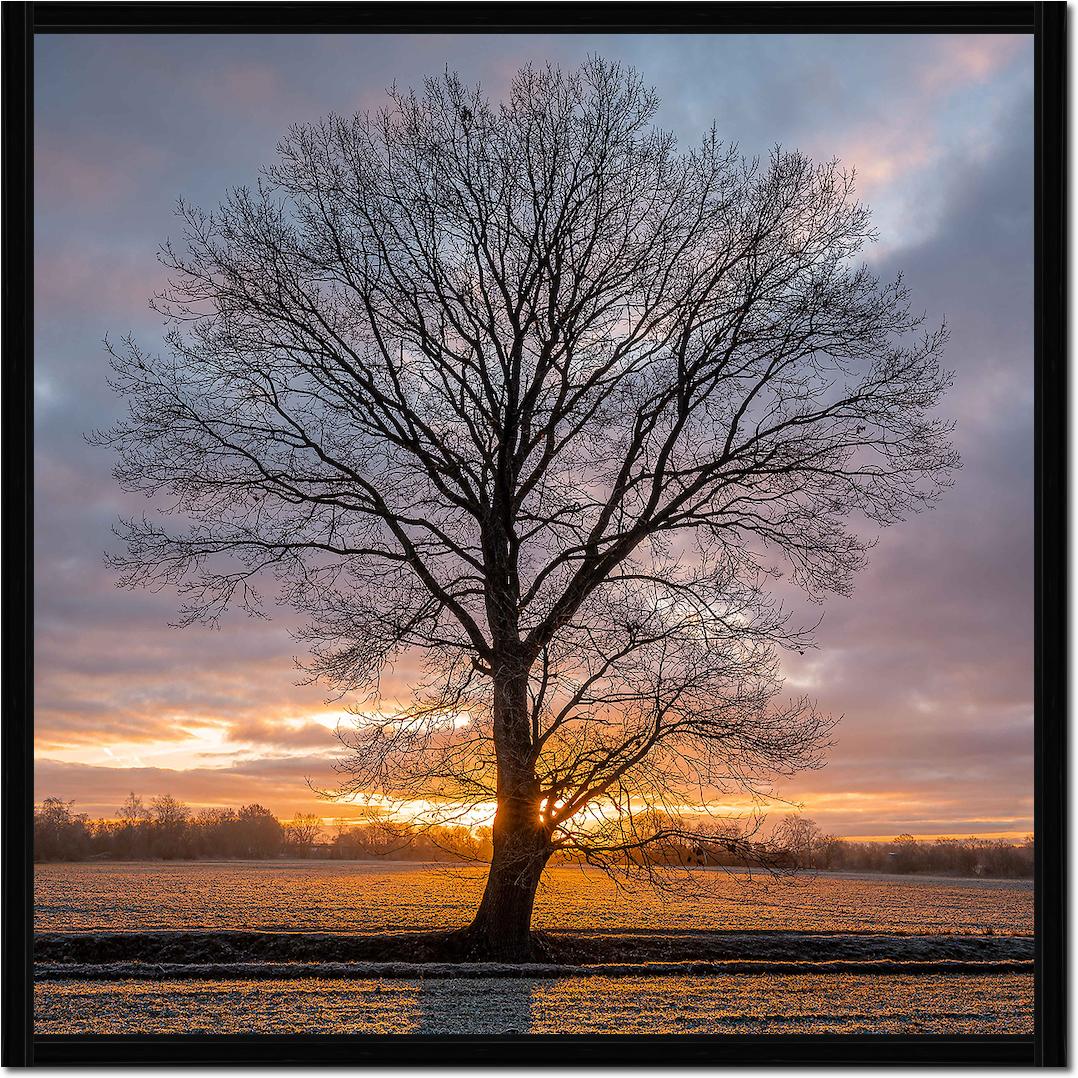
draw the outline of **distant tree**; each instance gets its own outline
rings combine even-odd
[[[242,806],[237,812],[235,826],[240,856],[257,859],[278,856],[284,846],[284,831],[279,821],[269,810],[258,804]]]
[[[632,852],[637,867],[646,872],[671,866],[740,866],[764,864],[779,869],[798,864],[824,869],[842,868],[873,872],[930,872],[963,876],[1026,878],[1033,876],[1033,836],[1020,842],[980,838],[919,840],[907,835],[891,841],[853,841],[823,834],[810,822],[795,816],[779,822],[767,842],[752,842],[763,819],[669,821],[668,838]],[[417,835],[401,822],[357,823],[341,820],[337,824],[329,856],[345,859],[398,858],[490,860],[493,854],[491,827],[427,827]],[[174,856],[220,858],[276,857],[281,848],[275,839],[274,816],[259,806],[249,806],[241,813],[229,808],[208,808],[186,817],[182,807],[166,807],[160,815],[172,830]],[[125,859],[146,855],[132,848],[129,821],[143,813],[122,811],[120,820],[92,820],[74,811],[74,803],[48,797],[35,812],[35,858],[39,860],[79,860],[89,856]],[[554,855],[559,862],[580,860],[580,852],[566,848]],[[268,841],[252,840],[251,821],[263,828]],[[319,821],[313,814],[301,814],[296,820]],[[152,819],[143,825],[152,837],[155,825]],[[287,845],[291,822],[282,826]]]
[[[766,851],[762,848],[753,849],[755,836],[761,823],[759,817],[748,820],[712,820],[697,823],[692,829],[692,837],[683,844],[683,858],[689,865],[722,866],[743,865],[747,863],[746,851],[751,851],[751,861],[766,861],[769,867],[778,865],[782,861],[771,851]]]
[[[90,848],[90,836],[85,815],[76,815],[73,810],[74,803],[55,797],[46,798],[34,814],[34,856],[40,860],[82,860]]]
[[[305,855],[313,845],[319,841],[322,835],[322,819],[316,815],[308,813],[299,813],[290,821],[284,825],[284,835],[286,844],[293,852]]]
[[[131,792],[128,797],[118,811],[119,820],[124,824],[132,827],[145,824],[149,821],[151,814],[141,798]]]
[[[190,822],[191,844],[198,856],[219,857],[236,857],[241,855],[238,837],[236,833],[236,813],[233,809],[209,808],[201,810]]]
[[[828,840],[816,822],[799,814],[789,814],[784,817],[774,829],[772,836],[772,844],[780,854],[785,854],[794,868],[815,867],[817,856]]]
[[[118,810],[118,824],[107,838],[102,834],[102,839],[107,841],[119,856],[130,858],[145,857],[148,851],[151,812],[140,797],[131,792],[123,804]]]
[[[908,833],[904,833],[893,840],[890,849],[892,865],[892,870],[902,873],[909,873],[923,870],[924,855],[921,844]]]
[[[781,700],[778,651],[810,644],[767,590],[780,565],[813,597],[848,591],[870,543],[864,524],[887,526],[932,502],[957,464],[946,422],[932,416],[950,377],[939,366],[945,330],[923,331],[901,279],[886,284],[856,260],[874,233],[848,173],[788,151],[749,161],[711,132],[689,152],[651,124],[658,100],[634,73],[595,58],[573,73],[525,67],[499,106],[447,73],[417,95],[392,91],[386,112],[292,128],[257,188],[234,190],[214,214],[181,205],[185,241],[161,251],[173,280],[154,305],[172,323],[163,356],[128,341],[113,349],[114,383],[130,415],[97,439],[118,451],[117,478],[126,489],[163,498],[188,529],[148,518],[122,522],[127,553],[114,559],[123,585],[179,586],[184,622],[217,620],[230,606],[261,612],[260,578],[274,581],[274,598],[307,613],[311,673],[343,692],[376,690],[385,664],[409,650],[428,664],[408,701],[361,700],[345,743],[340,795],[431,805],[423,823],[452,823],[477,805],[494,803],[493,858],[482,903],[460,942],[471,954],[513,958],[528,954],[534,892],[550,856],[571,851],[604,868],[641,866],[646,848],[682,838],[679,806],[767,794],[774,778],[821,765],[832,724],[805,699]]]
[[[429,833],[433,854],[436,859],[457,859],[476,861],[488,859],[485,855],[487,851],[482,835],[474,832],[469,828],[461,826],[451,826],[434,830]]]
[[[336,824],[331,851],[332,856],[341,859],[357,859],[374,855],[364,828],[341,820]]]
[[[156,856],[168,859],[178,858],[184,855],[188,848],[187,837],[187,826],[190,814],[188,807],[170,795],[163,795],[153,799],[150,806],[150,850]]]

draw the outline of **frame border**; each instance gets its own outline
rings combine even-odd
[[[32,367],[33,281],[32,80],[33,43],[29,12],[7,4],[0,11],[0,45],[2,92],[0,99],[0,222],[3,237],[1,297],[4,318],[0,324],[3,393],[0,397],[0,434],[4,500],[15,525],[6,529],[0,555],[5,596],[2,615],[9,639],[18,643],[3,650],[3,676],[0,771],[2,787],[2,931],[0,935],[3,1003],[1,1057],[3,1065],[27,1063],[32,1059],[33,719],[33,542]]]
[[[538,3],[294,3],[6,3],[0,16],[3,95],[0,200],[3,244],[3,431],[0,435],[7,509],[16,515],[0,554],[7,593],[3,609],[12,642],[3,655],[2,789],[3,965],[2,1065],[8,1066],[90,1063],[496,1065],[646,1065],[928,1063],[1062,1066],[1066,1062],[1065,783],[1067,688],[1067,518],[1066,283],[1066,4],[1052,3],[717,3],[683,0],[662,4]],[[33,45],[38,33],[367,33],[371,32],[582,33],[602,31],[668,33],[1033,33],[1035,41],[1035,843],[1035,1037],[741,1036],[534,1035],[525,1037],[317,1036],[32,1036],[33,863],[32,858],[33,741],[33,361]]]
[[[1035,186],[1034,229],[1035,489],[1034,830],[1035,852],[1035,1063],[1044,1066],[1061,1066],[1066,1062],[1067,1000],[1066,863],[1068,660],[1067,584],[1068,580],[1067,265],[1065,239],[1067,224],[1066,188],[1067,144],[1065,88],[1067,81],[1065,4],[1037,4],[1035,15]]]

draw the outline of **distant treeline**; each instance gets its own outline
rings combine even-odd
[[[320,817],[303,813],[285,822],[259,804],[233,809],[210,808],[197,811],[168,795],[145,801],[132,794],[118,811],[118,819],[95,820],[75,812],[74,803],[48,797],[34,813],[34,852],[36,861],[54,861],[163,859],[168,860],[298,858],[460,860],[490,860],[490,829],[470,830],[464,827],[441,827],[418,833],[403,825],[342,823],[327,828]]]
[[[1032,835],[1020,842],[1005,839],[943,838],[921,841],[905,835],[886,842],[862,842],[831,838],[812,854],[808,861],[809,867],[825,870],[846,870],[887,873],[980,876],[996,878],[1021,878],[1033,876],[1034,849]]]
[[[957,838],[918,839],[905,835],[886,841],[856,841],[828,836],[821,844],[809,850],[793,851],[767,859],[778,868],[828,871],[965,876],[978,876],[990,878],[1031,878],[1033,874],[1033,841],[1031,837],[1019,842],[1003,839]],[[743,867],[744,859],[709,847],[687,850],[684,860],[669,858],[687,864],[732,867]]]
[[[1033,877],[1034,844],[1032,835],[1020,841],[971,837],[920,839],[904,834],[888,841],[857,841],[828,835],[812,820],[800,815],[790,815],[780,821],[766,841],[760,845],[765,860],[779,868],[804,870],[1020,878]],[[744,865],[744,860],[736,854],[725,851],[713,839],[722,829],[709,828],[707,834],[711,840],[696,844],[684,842],[673,858],[680,863],[734,867]]]
[[[491,829],[454,826],[428,828],[417,832],[403,824],[342,822],[330,827],[314,814],[302,814],[283,822],[257,803],[236,809],[211,808],[197,811],[168,795],[145,801],[132,794],[118,811],[117,819],[95,820],[75,812],[74,803],[48,797],[34,813],[36,861],[323,858],[349,860],[389,859],[441,861],[467,860],[488,861],[491,855]],[[769,841],[769,862],[783,868],[815,870],[1021,878],[1033,875],[1033,837],[1020,842],[979,838],[918,840],[906,834],[889,841],[853,841],[824,834],[813,821],[794,815],[780,822]],[[687,866],[744,867],[745,859],[709,841],[681,840],[663,847],[662,862]]]

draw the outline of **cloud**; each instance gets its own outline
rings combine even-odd
[[[166,155],[162,148],[146,143],[131,142],[119,132],[83,132],[78,135],[67,134],[61,136],[46,129],[35,137],[34,158],[35,198],[51,206],[62,206],[76,213],[99,212],[104,208],[121,206],[163,165]]]
[[[982,83],[1018,58],[1024,49],[1028,49],[1032,39],[1025,35],[943,35],[931,39],[925,62],[912,76],[925,96],[958,86]]]
[[[147,310],[150,297],[166,284],[166,272],[153,259],[153,247],[134,245],[126,248],[113,242],[40,251],[35,258],[35,302],[37,309],[47,316],[63,312],[63,316],[81,315],[99,322],[103,330],[96,339],[99,343],[115,319],[126,317],[131,310]]]
[[[63,762],[42,758],[35,762],[35,789],[37,798],[52,796],[75,800],[77,809],[93,816],[112,817],[130,792],[146,797],[170,794],[196,808],[261,803],[284,819],[300,811],[313,811],[326,817],[358,818],[363,812],[355,806],[319,800],[307,782],[308,778],[315,786],[331,784],[333,776],[324,759],[312,758],[265,759],[257,762],[243,762],[225,767],[196,767],[180,770],[157,767],[115,768]]]

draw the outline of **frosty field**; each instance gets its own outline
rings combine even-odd
[[[373,862],[283,861],[279,862],[111,863],[45,864],[35,866],[35,926],[38,931],[105,929],[245,928],[364,932],[451,927],[466,924],[478,903],[486,873],[485,867]],[[683,895],[662,895],[637,884],[630,892],[590,868],[560,867],[547,871],[536,901],[535,927],[554,929],[693,929],[829,931],[1033,933],[1032,882],[840,874],[785,878],[695,869],[686,878],[694,886]]]
[[[465,924],[480,894],[484,869],[403,863],[262,862],[170,864],[48,864],[35,868],[36,927],[57,961],[41,963],[36,991],[37,1033],[300,1032],[374,1033],[643,1032],[728,1033],[1031,1033],[1033,984],[1027,961],[999,962],[976,974],[901,963],[931,955],[1026,958],[1031,952],[1033,893],[1030,882],[842,875],[782,879],[694,869],[692,891],[670,898],[640,888],[626,892],[594,872],[566,866],[549,871],[537,904],[536,926],[557,934],[576,933],[609,940],[627,932],[652,941],[649,953],[662,959],[669,940],[684,970],[623,967],[612,977],[603,969],[489,976],[486,970],[352,964],[348,973],[345,933],[380,934]],[[269,945],[284,932],[302,949],[320,933],[321,941],[304,965],[264,961],[223,968],[214,957],[183,956],[179,932],[208,944],[238,931]],[[81,953],[118,933],[130,943],[114,971],[77,965]],[[793,957],[780,972],[763,972],[749,960],[740,972],[726,973],[721,963],[684,963],[684,959],[713,956],[754,960]],[[881,968],[813,969],[817,942],[821,959],[886,958]],[[696,940],[710,940],[708,954],[693,955]],[[156,955],[138,952],[147,941],[159,949]]]
[[[1032,1033],[1032,978],[1025,975],[973,976],[748,976],[691,978],[652,977],[539,980],[499,978],[490,979],[218,981],[87,983],[48,983],[37,985],[37,1019],[40,1032],[245,1033],[393,1033],[452,1034],[565,1033],[856,1033],[901,1034]]]

